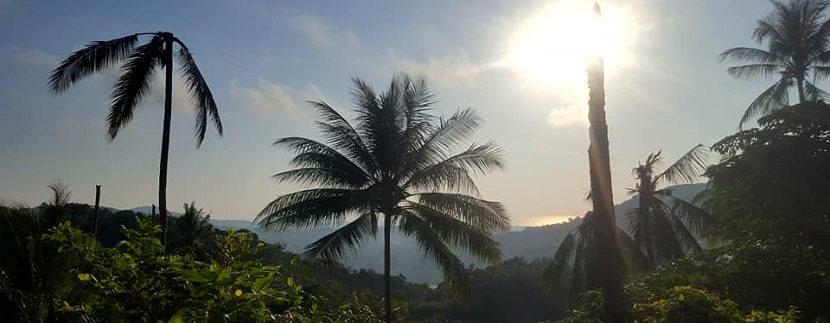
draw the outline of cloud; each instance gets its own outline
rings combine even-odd
[[[400,70],[415,75],[422,75],[430,81],[436,84],[447,86],[454,86],[462,84],[467,84],[472,80],[485,68],[472,62],[466,52],[460,51],[455,53],[439,56],[431,56],[424,61],[420,61],[414,60],[398,55],[393,52],[390,55],[394,65]]]
[[[59,61],[58,57],[40,49],[24,49],[17,47],[7,47],[7,51],[16,63],[19,66],[25,68],[32,68],[40,70],[43,69],[50,69],[56,67]]]
[[[587,124],[587,116],[588,114],[587,107],[583,104],[572,103],[553,110],[548,114],[547,119],[548,123],[555,127],[563,127],[578,124]]]
[[[182,115],[189,115],[193,114],[194,105],[191,99],[190,93],[184,82],[180,76],[174,73],[172,85],[172,106],[173,112]],[[142,105],[157,107],[163,107],[165,100],[165,96],[164,92],[165,88],[164,69],[158,69],[155,74],[150,84],[151,90],[149,94],[143,100]]]
[[[230,89],[231,97],[242,105],[247,107],[256,115],[262,117],[278,116],[285,117],[296,116],[300,114],[300,107],[307,100],[323,100],[325,97],[318,87],[313,84],[308,84],[301,88],[298,88],[272,83],[260,77],[255,87],[248,87],[241,85],[235,80],[231,82]]]
[[[294,27],[312,44],[320,49],[329,50],[357,50],[360,46],[360,42],[357,36],[347,29],[334,28],[320,18],[304,15],[295,19]]]

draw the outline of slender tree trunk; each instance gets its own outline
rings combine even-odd
[[[152,219],[153,223],[158,223],[156,217],[156,205],[154,204],[152,204],[151,217],[151,221]]]
[[[165,63],[165,98],[162,143],[160,162],[159,183],[159,214],[160,224],[162,228],[162,244],[166,246],[168,215],[166,202],[167,175],[170,132],[172,105],[172,51],[173,41],[172,34],[166,34],[165,45],[163,56]]]
[[[391,214],[385,211],[384,216],[384,289],[384,320],[388,323],[393,321],[392,306],[391,279]]]
[[[653,252],[652,235],[650,202],[653,192],[651,192],[651,180],[650,176],[641,175],[640,182],[639,202],[640,230],[640,236],[646,249],[646,265],[650,271],[655,267],[655,261]]]
[[[799,98],[799,103],[805,103],[806,99],[805,95],[803,81],[804,83],[803,77],[798,77],[797,80],[797,87]]]
[[[603,295],[603,311],[606,322],[626,322],[628,317],[623,290],[623,267],[615,218],[611,182],[610,162],[607,125],[605,111],[604,70],[602,57],[598,56],[591,59],[588,67],[590,140],[589,153],[589,163],[593,210],[597,218],[596,237],[597,246],[600,253],[597,257],[597,265],[601,265],[598,272],[602,273],[600,277]],[[594,7],[596,15],[600,14],[599,4]]]
[[[96,192],[95,199],[94,212],[93,235],[97,240],[97,235],[98,231],[100,214],[99,211],[100,201],[101,189],[101,185],[96,185]]]

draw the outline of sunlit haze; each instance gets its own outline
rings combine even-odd
[[[277,138],[291,136],[318,138],[314,113],[305,100],[323,100],[351,117],[350,77],[358,76],[382,90],[396,72],[425,76],[437,94],[436,114],[448,115],[463,107],[473,107],[484,120],[473,141],[492,141],[503,148],[507,169],[476,178],[483,198],[500,201],[509,209],[512,225],[538,225],[583,215],[591,206],[583,200],[588,189],[585,61],[596,49],[605,57],[608,118],[614,193],[617,203],[629,198],[625,189],[636,185],[630,171],[651,152],[662,150],[667,159],[676,158],[696,143],[710,144],[733,132],[748,100],[769,85],[733,80],[716,57],[725,48],[753,44],[748,36],[755,21],[771,8],[763,1],[602,0],[602,16],[598,23],[592,13],[593,1],[570,0],[374,2],[370,3],[245,1],[151,2],[33,2],[0,0],[0,40],[0,115],[0,199],[38,205],[47,198],[47,184],[60,179],[71,188],[73,201],[92,203],[95,184],[103,185],[102,204],[125,209],[157,203],[163,92],[160,74],[130,124],[111,143],[105,135],[110,90],[119,72],[116,67],[85,79],[60,97],[49,93],[46,84],[49,73],[61,60],[90,41],[111,39],[136,32],[170,30],[186,41],[216,99],[225,130],[223,138],[209,128],[202,148],[195,149],[191,102],[181,81],[174,81],[168,207],[177,212],[183,203],[194,201],[215,219],[251,219],[274,197],[296,190],[296,185],[274,182],[269,176],[289,169],[290,151],[270,145]],[[592,47],[591,33],[598,33],[603,41],[599,49]]]

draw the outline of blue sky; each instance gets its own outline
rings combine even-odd
[[[458,108],[474,107],[486,121],[476,136],[477,142],[493,141],[504,147],[508,169],[479,179],[484,198],[505,202],[516,225],[536,225],[583,214],[589,206],[581,200],[587,190],[587,128],[580,114],[585,104],[582,82],[537,82],[521,70],[501,63],[510,52],[517,34],[531,18],[566,5],[590,10],[591,1],[568,0],[528,1],[310,1],[282,2],[268,1],[86,2],[0,0],[0,55],[5,63],[0,66],[0,199],[36,205],[47,197],[46,185],[59,178],[70,186],[75,201],[92,202],[95,184],[103,184],[103,204],[124,209],[155,202],[162,113],[158,82],[134,119],[111,144],[106,138],[105,119],[110,88],[118,72],[116,68],[85,80],[63,95],[55,96],[46,91],[46,78],[60,59],[87,43],[142,31],[171,31],[188,44],[219,102],[225,137],[210,133],[201,149],[194,149],[192,109],[179,83],[175,88],[168,199],[172,210],[191,200],[218,219],[251,219],[271,199],[298,187],[271,181],[269,175],[287,169],[288,152],[270,146],[274,139],[286,136],[315,136],[314,116],[303,100],[323,99],[343,111],[349,111],[350,78],[357,75],[382,89],[398,71],[425,76],[438,94],[437,114],[450,114]],[[714,1],[610,0],[602,2],[607,15],[624,14],[632,37],[626,41],[627,63],[609,66],[607,85],[613,180],[616,201],[627,199],[625,188],[635,185],[629,171],[650,152],[662,149],[667,160],[678,157],[697,143],[711,144],[734,131],[746,104],[769,83],[731,80],[716,55],[729,47],[753,45],[749,38],[754,22],[770,9],[769,2],[756,0]]]

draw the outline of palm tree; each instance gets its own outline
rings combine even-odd
[[[545,270],[544,275],[546,286],[552,290],[557,284],[568,283],[570,292],[569,297],[571,302],[578,300],[581,292],[601,288],[601,271],[598,264],[599,258],[597,227],[598,218],[593,212],[589,211],[585,215],[579,225],[571,230],[559,245],[551,262]],[[622,229],[617,228],[617,233],[624,251],[623,253],[631,265],[633,272],[642,263],[643,257],[633,239]],[[570,277],[570,282],[566,281],[566,277]]]
[[[706,148],[700,143],[677,160],[677,161],[655,176],[655,168],[661,161],[661,152],[651,154],[631,172],[639,179],[635,189],[630,189],[630,193],[638,195],[639,206],[628,213],[629,226],[636,245],[644,251],[647,268],[653,269],[657,263],[682,257],[690,253],[701,251],[701,247],[694,234],[700,234],[706,225],[711,225],[711,217],[703,210],[694,204],[673,195],[673,189],[659,187],[664,180],[676,184],[693,182],[705,169],[707,159]]]
[[[217,250],[214,227],[210,222],[210,215],[205,215],[204,210],[196,207],[194,202],[183,204],[184,212],[180,217],[172,217],[170,223],[170,230],[168,248],[182,253],[189,254],[197,259],[207,261],[211,256],[216,254]]]
[[[261,211],[256,220],[261,226],[277,230],[338,226],[348,219],[346,224],[308,246],[305,255],[339,261],[347,251],[357,249],[365,239],[377,235],[379,217],[383,216],[385,296],[385,321],[391,321],[390,233],[394,225],[402,233],[415,239],[426,256],[431,257],[442,271],[446,283],[461,297],[466,283],[463,263],[453,252],[453,248],[459,248],[481,260],[493,263],[500,261],[500,251],[491,231],[509,229],[509,219],[501,203],[480,199],[472,175],[503,168],[500,149],[492,143],[472,144],[457,154],[452,154],[452,149],[467,141],[482,120],[470,109],[460,110],[447,119],[437,118],[429,113],[435,97],[423,79],[414,80],[405,74],[395,77],[384,93],[377,95],[374,89],[359,79],[353,79],[355,110],[354,126],[325,102],[310,102],[322,118],[317,123],[323,134],[324,142],[300,137],[290,137],[277,140],[274,144],[286,147],[298,153],[290,162],[298,168],[273,175],[276,180],[297,182],[317,187],[280,196],[270,203]]]
[[[177,55],[183,76],[195,107],[197,149],[203,143],[209,116],[221,137],[223,131],[217,107],[209,88],[186,45],[170,32],[156,32],[154,33],[138,33],[124,37],[105,41],[96,41],[71,54],[54,69],[49,79],[50,89],[55,93],[61,93],[83,78],[126,60],[121,67],[122,74],[114,86],[108,117],[108,138],[114,140],[120,129],[126,126],[132,118],[135,109],[150,90],[150,82],[157,68],[163,68],[165,72],[165,101],[159,179],[159,208],[163,239],[166,241],[168,211],[166,205],[167,170],[172,106],[172,84],[173,48],[175,43],[179,47]],[[149,41],[136,47],[141,36],[149,36]]]
[[[611,181],[609,146],[605,107],[604,74],[603,57],[598,54],[590,59],[587,67],[589,94],[589,162],[590,188],[594,195],[592,199],[593,209],[597,217],[597,222],[595,228],[598,258],[595,267],[602,271],[600,284],[604,296],[603,309],[605,320],[609,322],[622,322],[627,320],[628,312],[625,302],[623,291],[623,263],[614,211]],[[599,5],[595,3],[594,8],[595,15],[598,20],[601,14]]]
[[[720,61],[731,60],[749,63],[728,68],[729,74],[736,78],[755,79],[761,77],[773,77],[777,81],[752,101],[742,117],[739,126],[742,126],[754,118],[766,115],[772,111],[789,104],[789,87],[796,86],[799,103],[818,100],[825,97],[827,93],[814,85],[814,80],[830,76],[830,66],[825,65],[830,59],[828,48],[828,37],[830,37],[830,22],[824,13],[830,4],[827,0],[792,0],[785,3],[777,0],[773,0],[774,11],[758,21],[752,35],[753,39],[760,45],[767,44],[765,49],[745,47],[738,47],[727,50],[720,54]],[[808,81],[812,75],[813,82]]]

